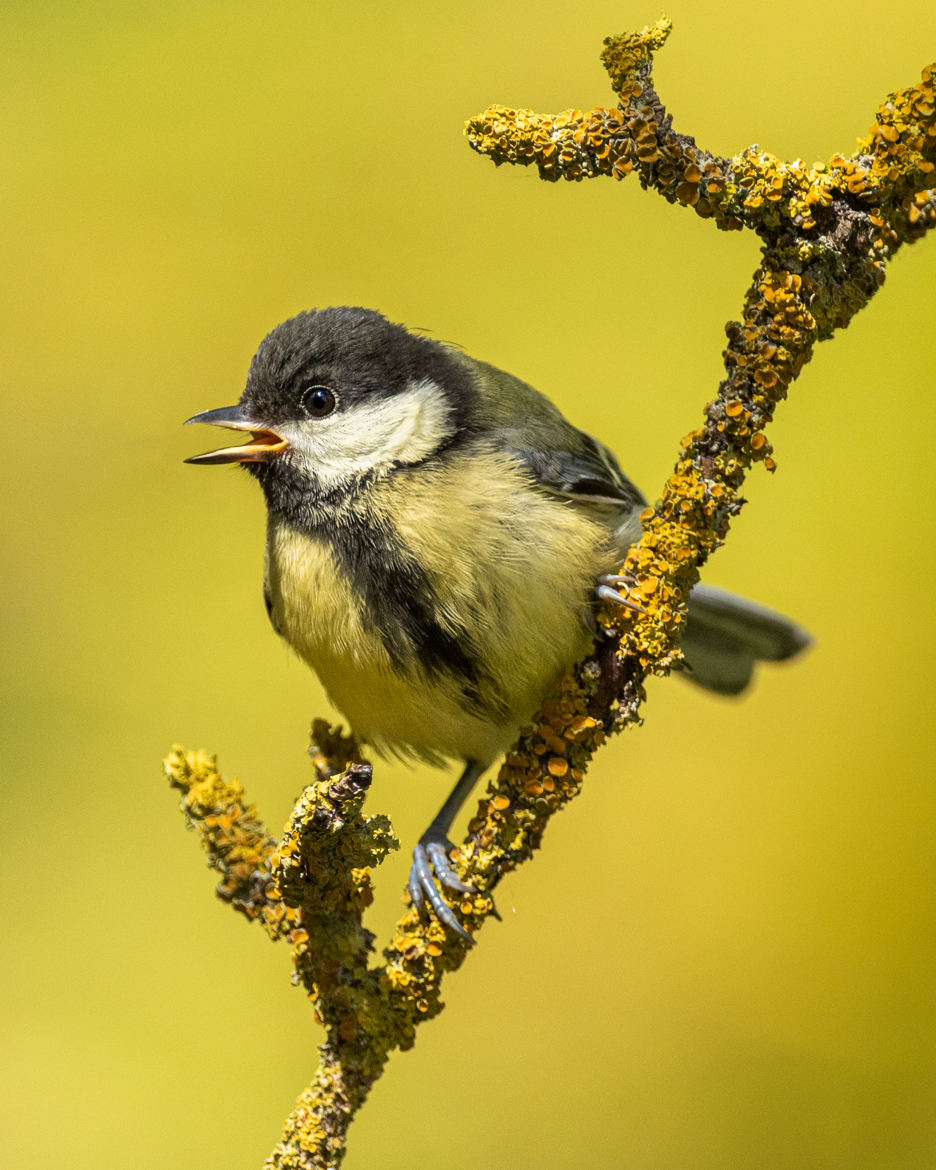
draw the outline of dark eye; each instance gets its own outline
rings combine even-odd
[[[313,385],[304,390],[302,400],[303,407],[308,415],[313,418],[322,418],[333,412],[336,406],[336,395],[329,387],[322,385]]]

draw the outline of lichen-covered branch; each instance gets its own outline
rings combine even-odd
[[[874,249],[886,255],[891,245],[916,237],[932,224],[936,214],[933,192],[936,146],[934,119],[934,65],[924,69],[921,83],[890,95],[877,111],[875,124],[852,156],[834,155],[828,162],[809,167],[799,159],[788,163],[753,145],[731,160],[698,147],[692,137],[674,131],[671,120],[652,84],[653,54],[666,43],[672,23],[663,17],[651,27],[607,39],[601,56],[619,100],[616,108],[569,109],[552,116],[495,105],[466,123],[470,145],[496,162],[536,166],[542,179],[576,181],[604,174],[619,180],[636,171],[643,186],[655,189],[670,202],[683,204],[727,231],[751,228],[770,240],[791,229],[818,240],[840,221],[842,206],[830,215],[827,210],[835,204],[853,206],[878,221],[907,220],[907,232],[881,232],[883,243]]]
[[[250,808],[244,806],[242,786],[219,775],[214,757],[176,747],[164,763],[169,782],[182,792],[182,808],[190,825],[199,833],[211,866],[223,874],[217,893],[252,919],[260,919],[273,939],[284,937],[292,944],[297,980],[303,984],[327,1033],[315,1082],[305,1091],[270,1165],[333,1166],[341,1159],[347,1127],[393,1048],[403,1039],[397,1017],[381,1009],[384,996],[379,969],[368,969],[374,938],[362,925],[363,912],[373,899],[369,872],[397,845],[386,816],[363,817],[363,802],[371,780],[371,766],[361,759],[355,741],[318,720],[313,726],[311,753],[316,776],[294,807],[278,846]]]
[[[824,164],[787,163],[754,146],[729,159],[712,154],[676,130],[652,84],[652,55],[666,42],[671,26],[665,18],[641,32],[608,39],[602,57],[619,100],[616,108],[546,115],[494,106],[467,124],[470,143],[497,163],[534,164],[545,179],[638,175],[642,185],[728,230],[753,229],[763,241],[762,260],[745,297],[742,319],[728,325],[724,377],[704,412],[702,425],[687,436],[657,503],[643,514],[643,534],[622,567],[644,612],[602,613],[595,653],[564,676],[513,748],[479,806],[455,865],[478,892],[454,907],[472,934],[495,909],[491,893],[503,875],[533,854],[552,816],[579,792],[590,757],[610,733],[638,720],[645,678],[679,664],[678,644],[690,589],[742,506],[741,486],[752,463],[776,467],[765,427],[819,342],[846,325],[883,283],[886,263],[901,245],[915,241],[936,224],[936,65],[925,69],[920,83],[887,97],[870,131],[852,156],[835,155]],[[466,943],[409,910],[400,921],[381,961],[372,962],[374,940],[360,919],[371,897],[370,871],[395,844],[385,817],[363,817],[363,800],[372,775],[353,741],[318,722],[313,730],[314,783],[301,795],[279,844],[265,830],[237,784],[220,777],[213,756],[174,749],[165,765],[189,823],[199,831],[210,862],[223,876],[217,893],[249,918],[261,920],[270,936],[291,941],[296,969],[327,1032],[316,1077],[300,1098],[267,1167],[300,1168],[338,1166],[349,1125],[393,1049],[412,1045],[417,1025],[441,1011],[441,979],[467,956]]]

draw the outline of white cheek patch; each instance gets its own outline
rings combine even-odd
[[[395,463],[416,463],[433,454],[452,433],[451,412],[443,392],[434,381],[424,380],[412,384],[399,394],[360,404],[343,410],[340,404],[335,413],[322,419],[285,424],[277,429],[288,442],[307,473],[325,486],[332,487],[366,473],[385,469]]]

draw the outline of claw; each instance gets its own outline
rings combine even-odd
[[[436,880],[444,887],[460,893],[475,894],[476,890],[458,877],[448,860],[448,853],[454,848],[448,838],[427,832],[413,850],[413,859],[408,882],[408,889],[412,902],[424,921],[426,912],[425,904],[427,900],[438,920],[451,931],[471,944],[474,940],[458,920],[436,884]]]
[[[628,587],[633,583],[629,578],[615,574],[606,574],[598,577],[595,592],[599,599],[634,611],[646,616],[650,616],[648,611],[617,590],[622,586]]]
[[[448,855],[453,848],[452,844],[447,840],[442,841],[434,840],[427,843],[425,847],[433,870],[438,881],[444,886],[457,892],[474,894],[477,892],[474,887],[462,881],[452,867]]]

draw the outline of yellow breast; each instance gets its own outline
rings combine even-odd
[[[359,736],[383,750],[415,755],[438,763],[443,757],[491,762],[515,737],[518,727],[532,715],[557,675],[586,652],[590,638],[584,621],[594,578],[612,563],[607,529],[571,505],[531,490],[521,471],[505,456],[495,454],[389,475],[374,486],[367,504],[369,516],[382,518],[425,574],[439,628],[468,640],[482,669],[481,705],[467,702],[463,678],[426,670],[415,653],[394,662],[327,538],[302,533],[271,516],[268,534],[267,580],[274,625],[303,659],[315,670],[329,695]],[[479,499],[478,474],[486,489]]]

